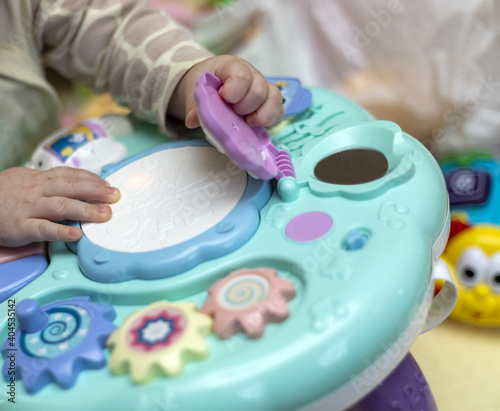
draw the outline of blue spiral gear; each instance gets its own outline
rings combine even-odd
[[[76,382],[79,373],[86,369],[98,369],[107,365],[103,351],[108,337],[116,328],[112,321],[117,317],[114,308],[108,304],[91,302],[90,297],[77,297],[51,303],[40,308],[34,299],[25,299],[16,306],[16,315],[20,324],[16,329],[14,338],[8,338],[1,347],[1,353],[5,359],[1,373],[7,381],[13,376],[18,380],[22,380],[27,391],[31,394],[38,392],[49,383],[54,382],[64,389],[71,388]],[[10,369],[8,359],[15,355],[15,370]]]

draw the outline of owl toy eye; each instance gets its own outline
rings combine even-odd
[[[491,256],[489,263],[487,274],[487,279],[488,283],[492,290],[496,293],[500,293],[500,253],[496,253]]]
[[[459,279],[464,286],[471,287],[482,281],[485,281],[486,272],[488,267],[488,258],[482,250],[477,247],[469,247],[462,254],[456,266]]]

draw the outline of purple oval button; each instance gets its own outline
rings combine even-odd
[[[306,212],[295,217],[286,225],[285,233],[287,237],[294,241],[303,242],[312,241],[321,237],[330,231],[333,225],[333,221],[331,217],[325,213],[321,212]]]

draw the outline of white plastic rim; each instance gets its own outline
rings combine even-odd
[[[121,252],[144,252],[162,249],[193,239],[223,220],[239,202],[246,188],[247,182],[247,174],[232,163],[228,158],[211,147],[197,146],[185,146],[156,152],[126,165],[110,175],[106,179],[113,187],[117,187],[121,193],[120,201],[112,205],[112,218],[104,223],[85,223],[81,225],[85,236],[92,242],[106,249]]]

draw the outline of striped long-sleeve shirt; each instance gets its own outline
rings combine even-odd
[[[164,13],[138,0],[0,0],[0,170],[16,165],[27,159],[39,141],[57,128],[58,97],[52,85],[47,82],[44,73],[46,67],[52,68],[66,78],[86,84],[97,92],[110,92],[116,101],[129,107],[136,117],[158,124],[166,130],[173,125],[173,120],[165,117],[170,98],[179,80],[188,69],[211,54],[193,40],[189,31],[179,25]]]

